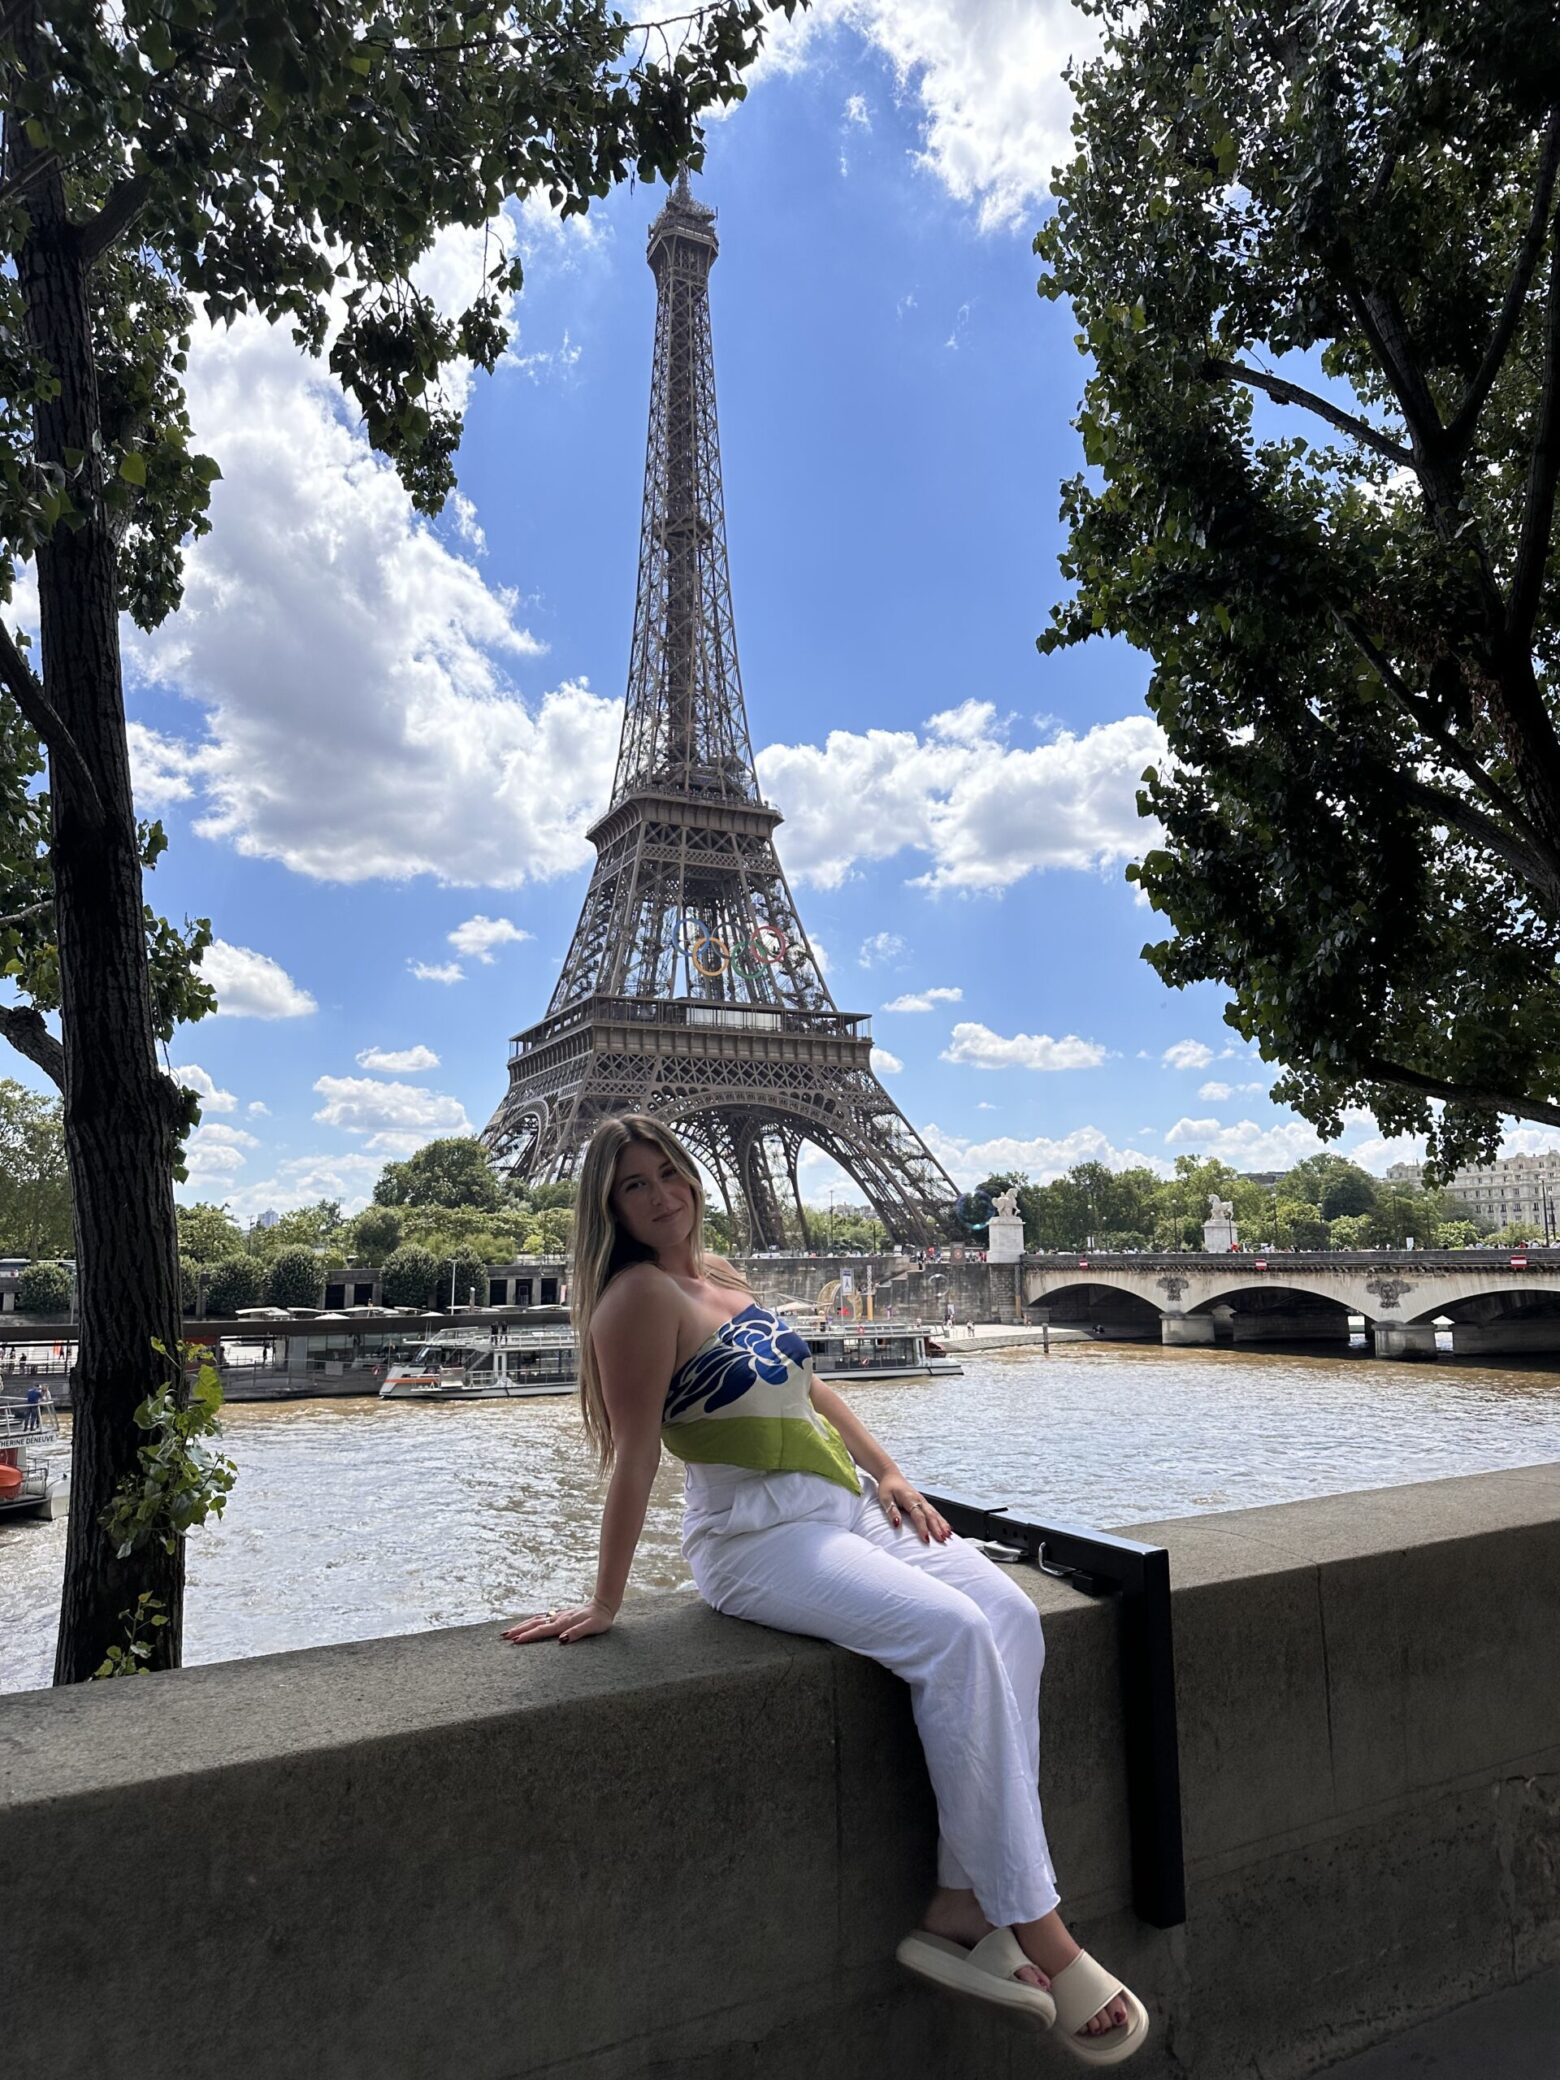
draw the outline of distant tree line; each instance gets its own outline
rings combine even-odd
[[[386,1304],[423,1307],[486,1297],[486,1266],[522,1257],[566,1254],[572,1241],[574,1182],[520,1185],[496,1177],[475,1138],[448,1136],[383,1169],[367,1207],[353,1217],[327,1199],[287,1212],[269,1226],[240,1224],[225,1207],[204,1201],[178,1208],[182,1307],[216,1317],[254,1306],[318,1307],[331,1274],[353,1264],[378,1268]],[[1357,1248],[1384,1245],[1451,1248],[1487,1241],[1503,1246],[1531,1240],[1527,1227],[1496,1230],[1447,1194],[1380,1179],[1342,1158],[1323,1154],[1296,1164],[1273,1185],[1262,1184],[1215,1159],[1182,1155],[1168,1179],[1144,1166],[1119,1170],[1088,1162],[1043,1185],[1018,1172],[994,1174],[964,1200],[969,1245],[985,1247],[987,1200],[1015,1186],[1029,1250],[1199,1248],[1210,1195],[1228,1199],[1245,1242],[1289,1249]],[[70,1205],[57,1103],[0,1080],[0,1252],[36,1258],[17,1288],[19,1312],[63,1316],[70,1303],[70,1272],[53,1258],[70,1254]],[[890,1245],[883,1223],[862,1208],[837,1204],[784,1215],[784,1247],[841,1253],[879,1251]],[[741,1248],[724,1211],[711,1207],[706,1214],[705,1246],[724,1253]]]
[[[573,1181],[527,1185],[499,1179],[474,1137],[445,1137],[383,1168],[364,1211],[344,1216],[338,1201],[323,1200],[284,1214],[270,1226],[242,1225],[223,1207],[204,1202],[178,1208],[184,1304],[215,1316],[256,1305],[319,1305],[329,1273],[354,1264],[380,1268],[384,1300],[392,1305],[448,1304],[451,1285],[462,1306],[473,1287],[485,1301],[486,1266],[530,1255],[565,1255],[572,1242],[576,1185]],[[858,1207],[834,1207],[806,1208],[809,1241],[794,1210],[784,1220],[787,1247],[822,1249],[857,1251],[882,1249],[888,1241],[882,1222]],[[705,1246],[724,1253],[739,1247],[724,1211],[707,1209]]]
[[[1405,1245],[1410,1237],[1419,1247],[1456,1248],[1487,1241],[1500,1245],[1531,1240],[1528,1227],[1492,1231],[1490,1224],[1447,1194],[1377,1177],[1338,1155],[1320,1154],[1298,1163],[1271,1185],[1238,1173],[1221,1161],[1187,1154],[1176,1159],[1174,1175],[1165,1179],[1145,1166],[1117,1171],[1097,1162],[1079,1164],[1051,1183],[1035,1184],[1022,1173],[992,1175],[983,1188],[987,1195],[1015,1187],[1028,1250],[1130,1250],[1200,1248],[1212,1194],[1231,1202],[1242,1242],[1282,1249],[1319,1250]]]

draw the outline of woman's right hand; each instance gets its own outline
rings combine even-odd
[[[521,1620],[500,1635],[509,1643],[527,1643],[556,1637],[564,1643],[607,1631],[612,1625],[615,1615],[599,1602],[593,1600],[584,1605],[568,1609],[559,1609]]]

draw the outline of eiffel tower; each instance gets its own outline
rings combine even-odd
[[[714,211],[692,195],[684,172],[649,232],[647,255],[658,293],[637,591],[625,716],[609,808],[588,832],[599,858],[546,1015],[511,1041],[508,1090],[481,1137],[497,1166],[524,1181],[551,1181],[570,1175],[600,1119],[635,1110],[665,1118],[716,1179],[741,1248],[782,1247],[781,1179],[811,1246],[796,1170],[804,1143],[820,1147],[854,1180],[895,1241],[932,1242],[954,1234],[955,1188],[871,1070],[870,1020],[836,1007],[806,936],[772,841],[782,814],[758,793],[738,664],[726,547],[708,290],[717,248]]]

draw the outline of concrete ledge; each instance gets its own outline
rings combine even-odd
[[[635,1600],[612,1635],[570,1647],[506,1648],[495,1625],[313,1650],[113,1684],[0,1698],[0,1866],[9,1874],[4,2062],[10,2080],[604,2080],[849,2080],[903,2061],[923,2080],[1072,2069],[1064,2055],[901,1979],[891,1957],[930,1885],[935,1816],[904,1687],[864,1658],[712,1614],[685,1596]],[[1068,1918],[1083,1942],[1134,1984],[1156,2019],[1137,2079],[1291,2080],[1560,1959],[1560,1465],[1122,1528],[1171,1548],[1188,1872],[1189,1922],[1161,1933],[1130,1915],[1114,1611],[1024,1569],[1018,1575],[1046,1618],[1041,1787]]]

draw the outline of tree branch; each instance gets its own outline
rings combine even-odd
[[[1334,609],[1334,620],[1378,673],[1402,708],[1432,743],[1443,753],[1539,856],[1547,851],[1539,831],[1516,801],[1504,791],[1463,743],[1446,728],[1433,704],[1408,685],[1354,615]]]
[[[1422,458],[1439,457],[1445,450],[1445,433],[1433,396],[1415,360],[1406,321],[1391,291],[1360,282],[1352,276],[1352,262],[1345,273],[1345,291],[1361,329],[1365,332],[1392,387],[1417,450]]]
[[[1550,204],[1560,166],[1560,111],[1553,115],[1545,133],[1530,219],[1516,258],[1496,326],[1481,363],[1449,427],[1448,440],[1459,453],[1465,450],[1472,436],[1477,416],[1506,356],[1522,310],[1545,237]]]
[[[86,265],[91,266],[133,223],[149,199],[152,185],[150,177],[143,172],[120,181],[111,191],[98,213],[81,226],[77,234],[79,249]]]
[[[7,915],[0,916],[0,930],[4,930],[29,918],[52,909],[54,900],[50,897],[34,903]]]
[[[1410,776],[1403,783],[1408,798],[1438,821],[1460,831],[1507,864],[1527,887],[1538,892],[1556,915],[1560,917],[1560,868],[1462,797]]]
[[[1507,608],[1506,635],[1512,651],[1529,648],[1549,554],[1560,459],[1560,223],[1558,219],[1551,258],[1545,322],[1543,378],[1523,511],[1519,549]]]
[[[1402,467],[1412,468],[1413,454],[1365,421],[1300,386],[1240,363],[1209,357],[1202,363],[1201,374],[1208,380],[1234,379],[1246,382],[1263,391],[1279,404],[1296,404],[1309,409],[1329,423]]]
[[[19,1052],[34,1063],[64,1093],[64,1055],[62,1045],[48,1031],[41,1014],[30,1006],[0,1005],[0,1034]]]
[[[91,822],[100,824],[104,819],[102,802],[95,781],[77,745],[8,630],[0,622],[0,681],[55,762],[70,774],[82,798],[80,806]]]
[[[45,152],[29,160],[22,170],[0,182],[0,209],[25,195],[28,189],[57,164],[57,156],[52,152]]]
[[[1374,1057],[1369,1057],[1353,1065],[1353,1073],[1362,1079],[1401,1086],[1450,1103],[1491,1109],[1510,1116],[1524,1117],[1560,1125],[1560,1106],[1524,1096],[1456,1084]]]

